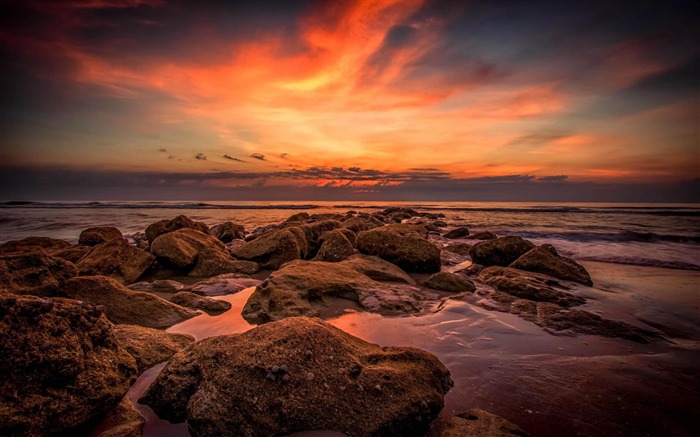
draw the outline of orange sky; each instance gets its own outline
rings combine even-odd
[[[121,1],[30,2],[5,16],[0,36],[3,57],[9,67],[2,96],[10,103],[2,118],[2,159],[4,165],[99,171],[180,174],[231,173],[229,178],[215,178],[207,183],[217,186],[238,186],[242,184],[384,186],[415,180],[445,180],[526,175],[535,179],[561,175],[574,182],[670,183],[699,177],[698,81],[688,78],[698,71],[697,32],[685,21],[683,7],[641,7],[622,17],[613,6],[581,10],[573,6],[556,13],[537,1],[525,11],[518,2],[495,5],[487,2],[356,1],[289,3],[262,2],[256,7],[201,7],[165,1]]]

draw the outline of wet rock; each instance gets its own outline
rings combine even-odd
[[[242,316],[251,323],[263,323],[288,317],[303,315],[319,316],[323,308],[335,299],[345,299],[356,302],[368,311],[392,315],[413,314],[421,309],[421,298],[416,287],[400,284],[382,284],[340,263],[295,260],[286,264],[279,270],[273,273],[256,288],[243,309]]]
[[[319,320],[298,317],[264,325],[241,334],[208,338],[176,354],[139,401],[153,409],[160,417],[173,422],[187,421],[192,433],[201,437],[214,436],[220,437],[246,435],[250,437],[280,435],[306,430],[321,429],[337,431],[358,437],[373,436],[421,435],[443,407],[445,393],[453,386],[449,372],[433,354],[414,348],[382,347],[363,341]],[[288,382],[282,378],[267,378],[272,365],[288,366]],[[359,366],[362,372],[354,378],[350,375],[351,369]]]
[[[284,228],[292,234],[296,241],[300,254],[300,258],[305,259],[308,257],[309,251],[309,247],[306,239],[306,235],[302,228],[295,226]]]
[[[357,237],[356,233],[351,230],[347,228],[338,228],[337,231],[342,233],[348,240],[352,245],[354,249],[355,247],[356,249]],[[330,231],[328,232],[332,232],[334,231]],[[322,237],[320,238],[323,238],[323,234]]]
[[[481,241],[475,244],[470,248],[469,253],[474,263],[480,264],[486,266],[508,266],[519,257],[534,247],[534,244],[517,236],[509,236],[491,240]]]
[[[152,292],[175,293],[183,290],[187,287],[181,283],[173,280],[156,280],[151,282],[140,282],[129,285],[128,288],[135,291]]]
[[[98,244],[76,264],[80,274],[86,276],[98,275],[109,276],[123,283],[127,284],[135,282],[145,273],[155,260],[155,257],[147,252],[129,244],[122,239],[117,239],[109,242]]]
[[[397,229],[386,226],[368,231],[360,232],[357,243],[358,250],[364,254],[376,256],[397,265],[407,272],[432,273],[440,270],[440,250],[435,245],[420,237],[412,235],[412,231],[405,230],[405,235],[397,234]]]
[[[170,333],[157,329],[134,325],[118,324],[114,326],[114,332],[118,342],[121,347],[134,357],[138,370],[139,375],[155,365],[166,361],[176,353],[196,341],[192,335]]]
[[[104,306],[105,315],[114,323],[131,324],[154,328],[163,329],[188,319],[197,315],[198,313],[170,302],[150,293],[135,291],[130,290],[112,278],[101,276],[74,277],[67,281],[63,287],[67,297],[87,302],[91,304]]]
[[[228,243],[236,239],[245,239],[245,228],[241,225],[235,224],[232,222],[228,221],[209,228],[209,232],[210,234],[224,243]]]
[[[442,248],[444,252],[445,251],[451,252],[463,256],[469,256],[469,250],[473,244],[467,243],[457,243],[455,244],[451,244],[446,246]]]
[[[150,250],[152,254],[156,256],[158,260],[174,266],[183,271],[188,271],[195,267],[199,253],[205,249],[216,252],[227,254],[225,247],[220,241],[209,235],[193,229],[185,228],[166,233],[158,237],[151,243]]]
[[[219,296],[236,293],[250,287],[254,287],[260,284],[260,280],[251,278],[243,274],[224,274],[198,282],[191,287],[190,291],[197,294],[205,296]]]
[[[209,229],[206,224],[199,222],[195,222],[183,215],[181,215],[172,219],[159,221],[148,226],[145,231],[145,234],[149,244],[152,244],[157,237],[183,228],[196,230],[208,235]]]
[[[169,300],[174,303],[189,308],[202,310],[211,314],[218,314],[227,311],[231,308],[231,304],[225,301],[202,296],[191,292],[181,291],[172,296]]]
[[[442,236],[449,239],[453,239],[464,238],[468,236],[469,236],[469,229],[466,227],[458,227],[456,228],[451,230],[447,232]]]
[[[584,267],[573,260],[565,257],[559,256],[555,248],[549,244],[545,244],[537,247],[527,252],[514,261],[510,266],[519,269],[540,273],[561,279],[577,282],[589,286],[593,284],[590,276]]]
[[[569,288],[564,284],[548,276],[531,272],[527,272],[509,267],[500,267],[492,266],[485,269],[479,273],[479,278],[484,282],[499,290],[512,296],[539,302],[551,302],[563,307],[570,307],[580,305],[585,303],[585,299],[567,292]]]
[[[341,264],[361,273],[376,281],[405,283],[408,284],[415,284],[415,282],[407,273],[397,266],[380,258],[372,256],[360,254],[355,254],[344,260]]]
[[[473,282],[469,279],[461,275],[452,273],[443,272],[439,272],[430,276],[422,285],[428,288],[438,290],[458,293],[461,292],[473,292],[476,288]]]
[[[441,228],[447,227],[448,225],[445,221],[441,220],[435,220],[431,223],[436,227]]]
[[[322,244],[321,237],[324,233],[341,227],[341,222],[337,220],[324,220],[316,222],[310,223],[300,226],[300,229],[304,232],[306,241],[308,246],[307,257],[314,257]]]
[[[189,272],[189,276],[196,277],[210,277],[222,274],[233,273],[254,274],[260,270],[260,265],[251,261],[235,260],[226,252],[219,250],[203,249],[198,252],[197,261],[195,267]]]
[[[320,239],[322,242],[321,246],[317,254],[313,259],[317,261],[338,262],[343,260],[354,254],[353,245],[344,234],[338,229],[324,233]]]
[[[8,255],[0,256],[0,292],[11,293],[23,295],[48,296],[58,296],[62,294],[61,290],[64,283],[77,274],[77,269],[73,264],[60,258],[47,255],[42,252],[35,253]]]
[[[466,237],[467,239],[482,240],[494,240],[498,238],[498,236],[492,232],[487,231],[484,231],[473,234],[472,234]]]
[[[233,250],[233,255],[239,259],[257,262],[262,268],[273,269],[277,269],[286,262],[300,258],[300,249],[295,236],[290,230],[279,230],[263,236],[239,246]]]
[[[60,298],[44,299],[31,296],[0,295],[0,334],[0,349],[3,355],[0,364],[0,436],[46,436],[61,433],[76,435],[72,430],[96,418],[116,406],[124,396],[136,377],[136,366],[133,357],[119,347],[111,324],[98,308],[88,304]]]
[[[149,250],[150,244],[144,232],[135,232],[130,238],[134,245],[139,248],[143,250]]]
[[[424,437],[528,437],[529,434],[516,425],[499,416],[480,409],[472,409],[449,418],[439,418],[431,423],[429,431]]]
[[[293,222],[295,226],[300,223],[305,223],[310,220],[311,220],[311,216],[306,212],[301,212],[292,215],[286,219],[283,225],[288,223]]]
[[[119,229],[112,227],[104,226],[106,227],[93,227],[83,230],[79,236],[78,244],[81,245],[93,246],[112,241],[123,241],[124,237]]]
[[[441,265],[446,266],[453,266],[464,262],[469,260],[469,257],[445,250],[441,250]]]
[[[351,230],[356,233],[363,231],[369,230],[383,225],[376,222],[371,221],[367,219],[359,217],[352,217],[342,222],[342,227]]]
[[[102,421],[90,434],[95,437],[141,437],[145,421],[144,417],[135,409],[131,400],[126,395],[116,407],[109,411]]]
[[[29,237],[24,239],[9,241],[0,245],[0,255],[25,254],[37,253],[41,251],[49,255],[69,248],[71,244],[63,240],[41,237]]]
[[[53,256],[55,256],[76,264],[85,256],[91,252],[93,248],[90,246],[80,245],[76,245],[60,251],[53,252]]]

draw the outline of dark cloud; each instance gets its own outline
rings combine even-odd
[[[285,158],[290,154],[286,153],[281,153],[279,156],[284,159]]]
[[[551,176],[547,176],[537,178],[538,181],[549,182],[562,182],[567,180],[569,176],[565,175],[555,175]]]
[[[167,153],[167,149],[163,148],[160,148],[158,151],[162,153]]]
[[[230,160],[241,162],[247,162],[239,158],[233,157],[229,155],[225,154],[224,156],[223,154],[223,158]]]
[[[258,153],[254,153],[250,155],[252,157],[259,160],[266,160],[265,155]]]
[[[197,153],[199,154],[195,155],[195,159],[200,160],[206,160],[207,158],[207,156],[202,153]]]

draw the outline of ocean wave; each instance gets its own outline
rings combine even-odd
[[[700,271],[700,265],[679,261],[654,259],[641,257],[625,256],[586,256],[580,257],[577,260],[586,261],[604,262],[618,264],[634,265],[648,267],[653,267],[683,270],[691,270]]]
[[[517,233],[504,232],[504,234],[518,235],[524,238],[539,239],[559,239],[574,242],[613,242],[624,243],[628,242],[651,243],[659,243],[663,242],[674,243],[681,243],[700,244],[700,235],[661,234],[650,232],[626,231],[611,233],[581,232],[515,232]]]

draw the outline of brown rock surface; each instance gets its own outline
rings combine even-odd
[[[568,287],[556,280],[548,276],[531,272],[527,272],[509,267],[499,267],[493,266],[484,269],[479,274],[479,278],[486,283],[505,293],[515,297],[540,302],[551,302],[563,307],[570,307],[580,305],[585,303],[585,299],[567,292]]]
[[[153,328],[164,329],[175,324],[196,316],[197,312],[174,304],[150,293],[135,291],[130,290],[112,278],[101,276],[88,276],[86,277],[76,277],[66,282],[63,288],[67,297],[97,305],[102,305],[106,315],[113,323],[132,324]]]
[[[6,292],[23,295],[48,296],[61,296],[61,288],[66,281],[77,274],[77,270],[73,264],[60,258],[47,255],[42,252],[35,253],[8,255],[0,256],[0,292]]]
[[[529,434],[516,425],[499,416],[480,409],[472,409],[449,418],[439,418],[431,423],[429,431],[424,437],[528,437]]]
[[[81,245],[76,245],[67,248],[61,251],[53,252],[53,256],[61,258],[72,263],[77,264],[82,258],[93,250],[93,247],[89,246]]]
[[[114,332],[118,342],[121,347],[134,357],[138,370],[138,374],[140,374],[157,364],[166,361],[176,353],[196,341],[192,335],[169,333],[161,330],[135,325],[118,324],[114,326]]]
[[[465,276],[457,274],[445,272],[439,272],[430,276],[422,285],[428,288],[438,290],[458,293],[461,292],[473,292],[476,288],[473,282]]]
[[[414,348],[382,347],[363,341],[319,320],[298,317],[264,325],[242,334],[207,338],[175,355],[139,401],[149,406],[162,418],[175,422],[187,421],[192,433],[201,437],[214,436],[220,437],[245,435],[249,437],[283,435],[298,431],[320,429],[339,431],[356,437],[373,436],[421,435],[443,407],[445,394],[452,386],[449,372],[433,354]]]
[[[243,226],[234,223],[229,221],[213,226],[208,230],[210,234],[224,243],[228,243],[236,239],[241,239],[245,238],[245,230]]]
[[[108,276],[112,277],[120,282],[127,284],[135,282],[145,273],[155,260],[155,257],[143,250],[129,244],[121,238],[104,243],[98,244],[76,264],[80,274],[86,276],[97,275]]]
[[[114,335],[112,325],[97,307],[62,298],[46,299],[29,296],[5,295],[0,297],[0,349],[3,355],[0,364],[0,436],[43,436],[65,433],[99,416],[117,405],[127,392],[136,375],[136,367],[133,357],[120,347]]]
[[[534,244],[517,236],[509,236],[491,240],[481,241],[471,246],[469,253],[474,263],[480,264],[486,266],[508,266],[519,257],[534,247]]]
[[[52,254],[59,251],[69,248],[71,244],[63,240],[54,239],[45,237],[29,237],[24,239],[9,241],[0,245],[0,255],[35,253],[38,251],[42,251],[48,254]]]
[[[311,316],[318,316],[323,308],[335,299],[346,299],[356,302],[368,311],[391,315],[402,315],[415,313],[421,309],[421,298],[416,287],[403,284],[390,284],[380,283],[340,263],[295,260],[286,264],[279,270],[273,273],[261,284],[256,288],[243,309],[242,316],[251,323],[259,324],[288,317],[304,315]]]
[[[260,284],[260,280],[251,278],[243,274],[232,273],[230,274],[224,274],[198,282],[191,287],[189,291],[200,295],[209,296],[219,296],[236,293],[250,287],[254,287]]]
[[[226,254],[225,247],[222,242],[211,236],[190,228],[183,228],[163,234],[158,237],[151,243],[150,250],[159,260],[176,267],[184,271],[189,271],[194,267],[197,261],[199,253],[205,249]]]
[[[102,421],[90,434],[91,437],[141,437],[145,422],[144,417],[135,409],[131,400],[126,395],[116,407],[109,411]]]
[[[233,273],[254,274],[260,270],[260,265],[251,261],[236,260],[231,257],[228,252],[215,249],[201,249],[198,253],[195,267],[187,274],[192,277],[210,277],[222,274]]]
[[[120,230],[115,227],[91,227],[83,230],[79,236],[78,244],[81,245],[94,246],[103,243],[117,240],[118,241],[125,240]]]
[[[555,248],[549,244],[545,244],[537,247],[527,252],[514,261],[510,266],[522,270],[535,272],[551,276],[557,278],[577,282],[589,286],[593,285],[592,279],[584,267],[573,260],[565,257],[559,256]]]
[[[171,219],[162,220],[148,226],[145,231],[146,238],[151,245],[158,236],[184,228],[193,229],[208,235],[209,229],[206,224],[199,222],[195,222],[183,215],[181,215]]]
[[[381,226],[381,225],[367,219],[360,217],[352,217],[342,222],[342,227],[349,229],[356,233],[368,230]]]
[[[440,249],[423,238],[413,235],[413,231],[409,231],[407,226],[398,232],[403,232],[407,235],[396,233],[397,228],[390,226],[386,226],[368,231],[360,232],[358,236],[357,245],[359,251],[364,254],[376,256],[397,265],[407,272],[432,273],[440,271]]]
[[[341,264],[359,272],[377,281],[406,283],[407,284],[415,284],[415,281],[404,271],[396,265],[377,257],[368,255],[359,254],[355,254],[342,261]]]
[[[128,285],[128,288],[135,291],[152,292],[174,293],[182,290],[186,288],[184,284],[173,280],[156,280],[151,282],[146,282],[146,281],[135,283]]]
[[[449,239],[453,239],[464,238],[470,235],[469,230],[467,227],[458,227],[456,228],[451,230],[447,232],[442,236]]]
[[[279,230],[262,236],[235,248],[232,252],[236,258],[257,262],[261,267],[271,269],[278,269],[283,263],[300,258],[300,249],[295,236],[290,230]]]
[[[325,233],[321,236],[320,240],[322,243],[314,260],[332,262],[338,262],[343,260],[354,254],[353,244],[351,242],[341,231],[336,229]]]
[[[208,313],[214,313],[215,314],[227,311],[231,308],[231,304],[223,300],[214,299],[186,291],[181,291],[171,296],[169,300],[175,304],[194,309],[202,310]]]

